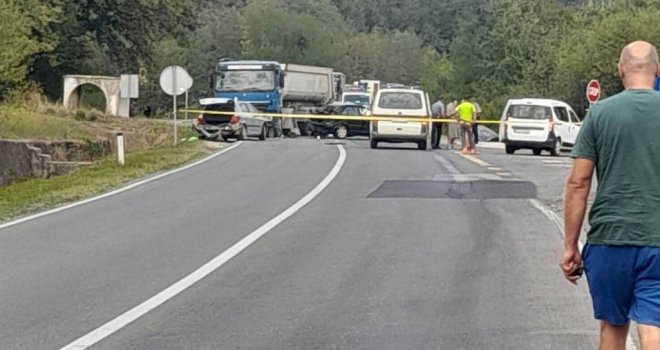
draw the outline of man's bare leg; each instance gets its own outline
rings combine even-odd
[[[629,324],[622,326],[616,326],[612,325],[605,321],[601,321],[601,326],[600,345],[599,350],[626,350],[626,343],[628,335],[629,328]]]
[[[641,350],[660,350],[660,329],[659,327],[644,325],[639,325],[638,328],[641,344]]]

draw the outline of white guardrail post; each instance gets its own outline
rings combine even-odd
[[[117,133],[117,152],[118,162],[121,166],[125,164],[124,149],[124,138],[123,133],[119,132],[121,133]]]

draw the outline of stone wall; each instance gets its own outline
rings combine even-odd
[[[0,185],[5,185],[15,180],[29,177],[46,178],[52,175],[59,175],[69,172],[77,166],[91,163],[112,153],[113,145],[109,140],[101,140],[90,142],[72,141],[68,140],[62,141],[9,140],[0,140]]]

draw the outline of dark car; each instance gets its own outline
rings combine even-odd
[[[351,120],[329,119],[312,119],[308,125],[309,131],[314,135],[325,136],[332,133],[336,138],[343,139],[350,136],[369,136],[369,128],[370,124],[368,120]],[[341,116],[366,116],[368,110],[364,106],[355,104],[345,103],[333,103],[315,111],[314,114]]]

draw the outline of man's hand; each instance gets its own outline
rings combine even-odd
[[[580,251],[577,247],[567,247],[565,249],[560,262],[560,266],[563,272],[566,279],[575,285],[577,285],[577,281],[581,278],[581,274],[573,274],[577,271],[582,268],[582,259]]]

